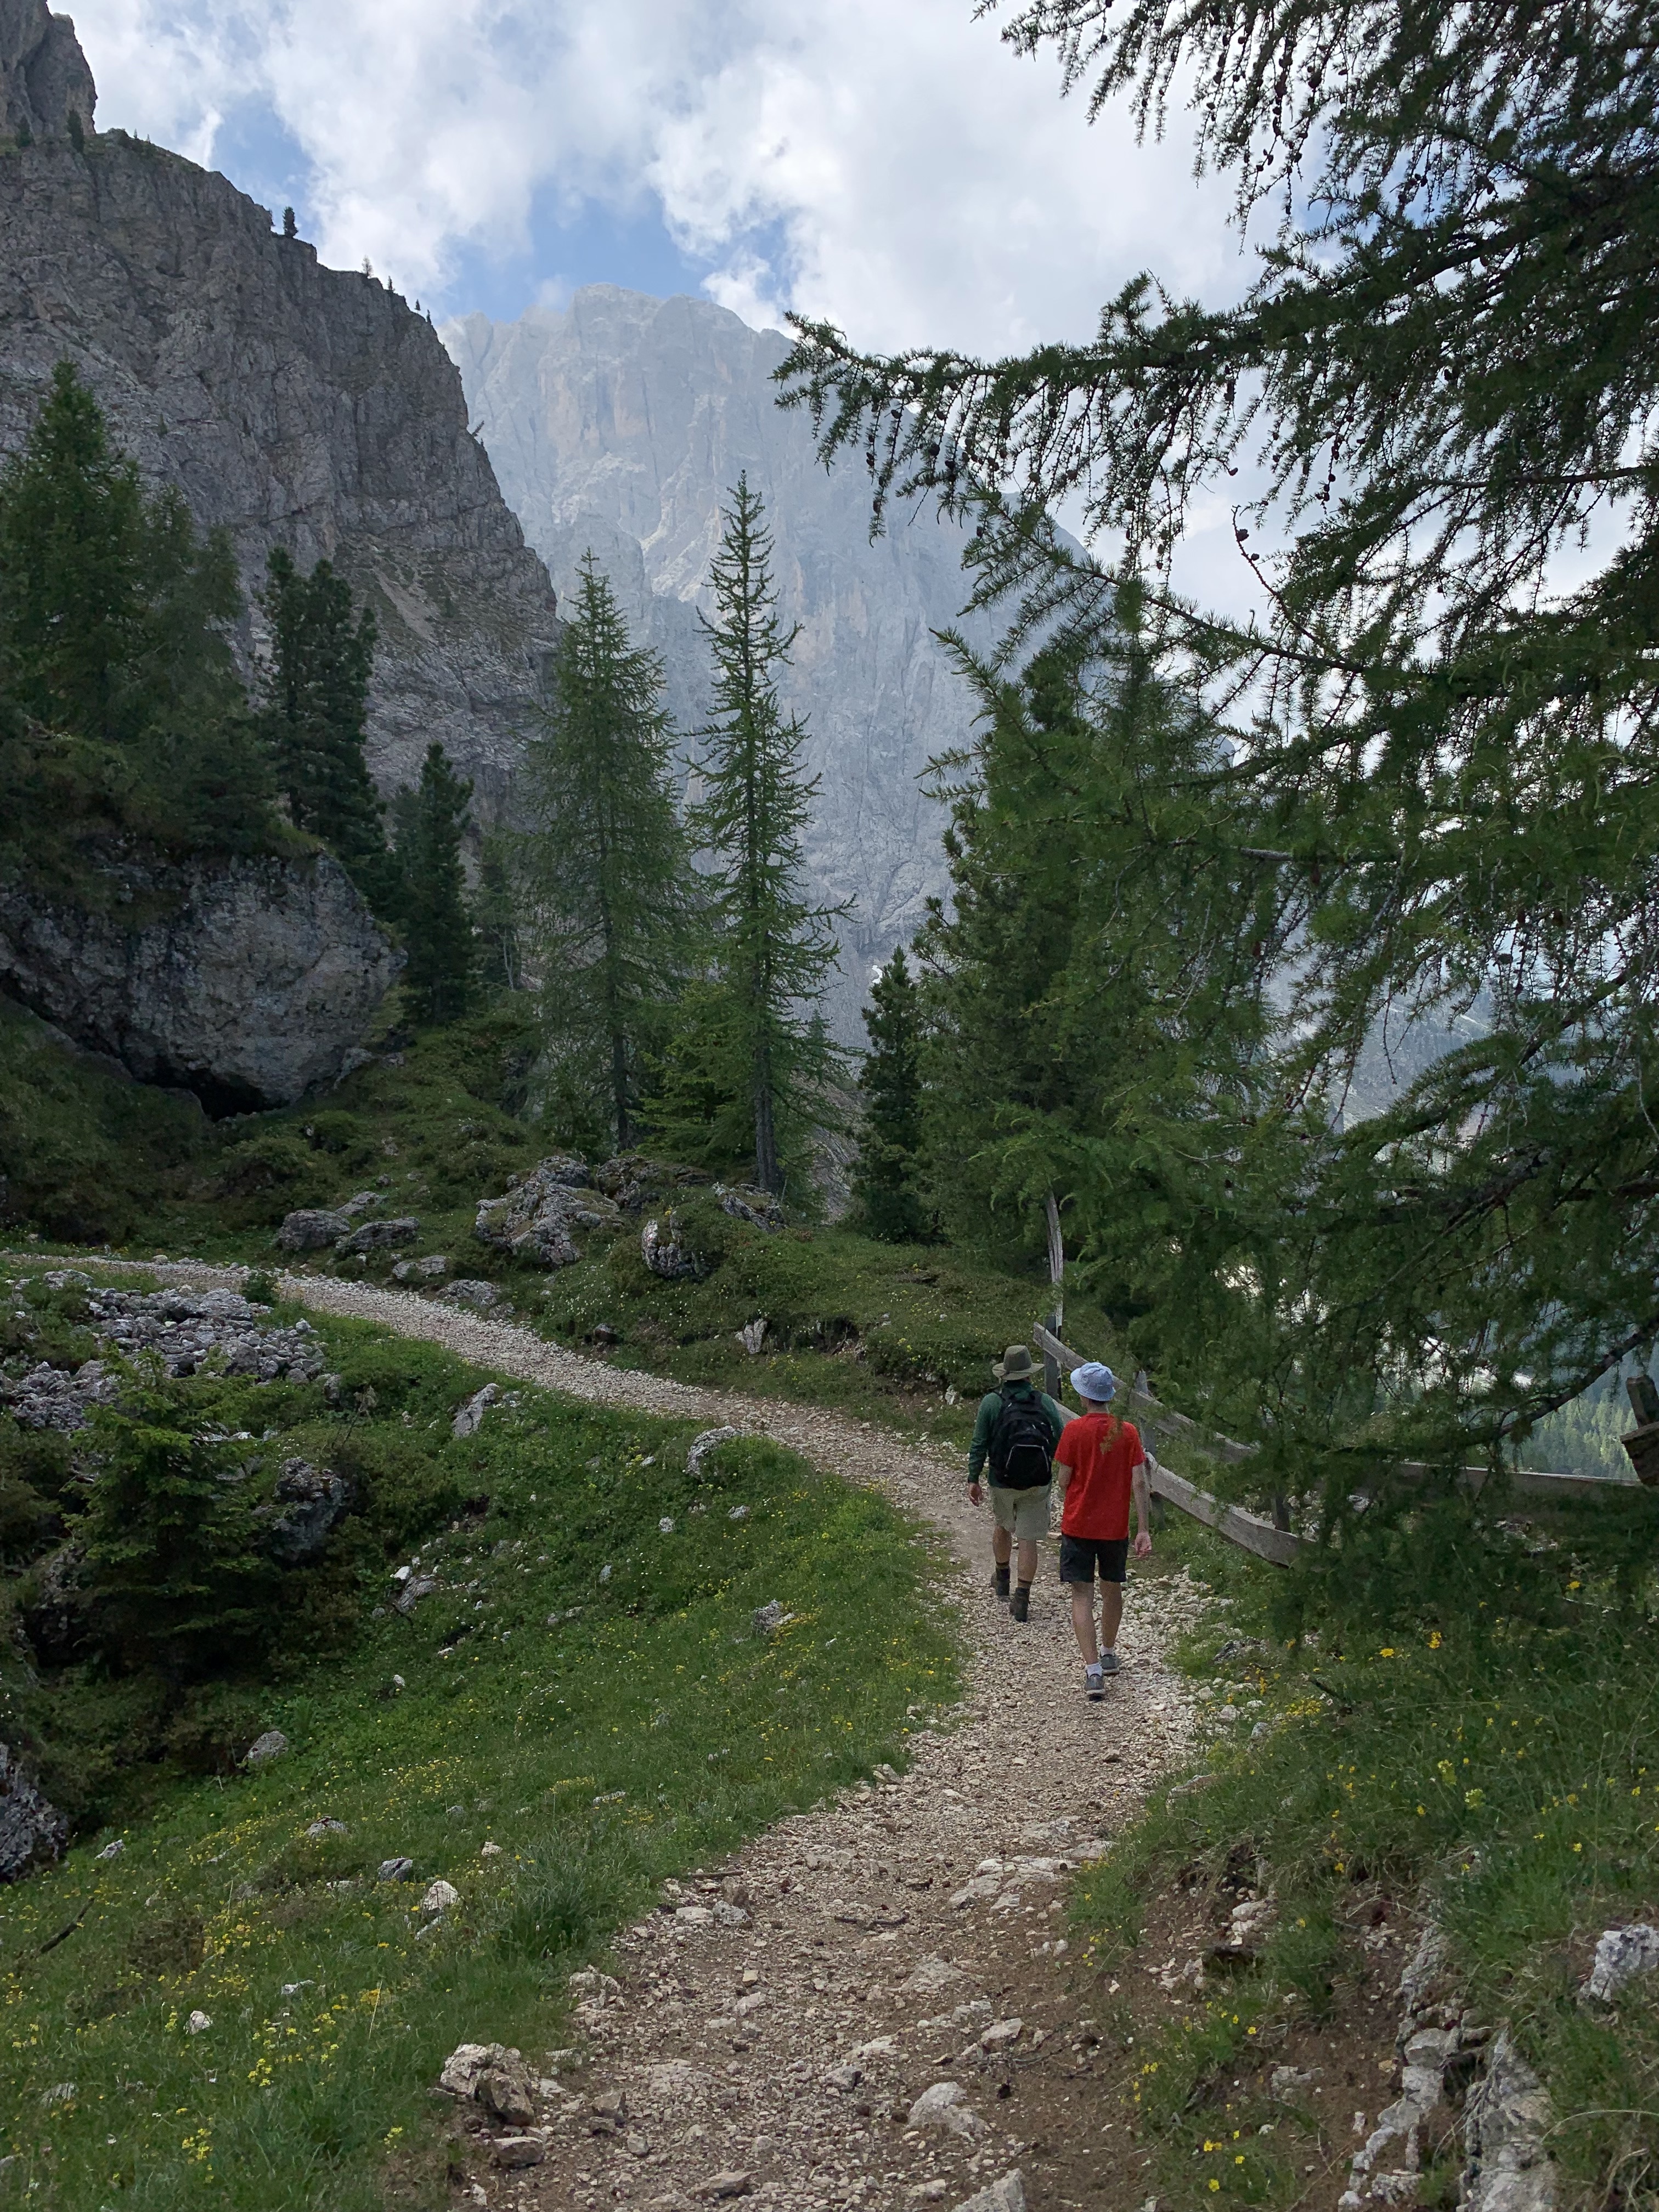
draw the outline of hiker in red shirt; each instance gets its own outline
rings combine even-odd
[[[1147,1459],[1137,1429],[1109,1410],[1117,1383],[1109,1368],[1088,1361],[1071,1373],[1071,1385],[1085,1407],[1085,1414],[1065,1427],[1054,1455],[1054,1485],[1062,1502],[1060,1571],[1061,1582],[1070,1586],[1073,1626],[1085,1669],[1085,1692],[1091,1701],[1104,1698],[1104,1675],[1119,1671],[1115,1644],[1121,1617],[1128,1549],[1129,1510],[1133,1494],[1137,1522],[1134,1554],[1143,1559],[1152,1552]],[[1101,1583],[1100,1644],[1097,1645],[1093,1592],[1097,1567]]]

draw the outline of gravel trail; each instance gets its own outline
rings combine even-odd
[[[442,1345],[477,1364],[585,1400],[763,1433],[845,1480],[876,1489],[939,1532],[942,1586],[961,1610],[965,1698],[951,1723],[913,1736],[911,1768],[783,1821],[617,1939],[617,1975],[578,1994],[585,2057],[549,2099],[540,2163],[502,2171],[488,2135],[474,2135],[459,2200],[537,2212],[622,2202],[678,2212],[729,2197],[798,2212],[970,2203],[981,2212],[1048,2212],[1092,2195],[1091,2168],[1108,2148],[1091,2073],[1093,2023],[1078,2017],[1100,1993],[1066,1946],[1063,1904],[1068,1872],[1132,1819],[1150,1784],[1192,1744],[1192,1710],[1163,1655],[1207,1603],[1185,1574],[1131,1578],[1117,1677],[1103,1705],[1086,1703],[1051,1545],[1045,1547],[1029,1624],[1016,1625],[989,1590],[988,1515],[966,1503],[962,1466],[867,1422],[611,1367],[519,1328],[383,1288],[294,1273],[282,1282],[285,1296]],[[240,1287],[242,1270],[161,1263],[142,1271],[167,1279]],[[956,2083],[931,2120],[911,2114],[916,2100],[938,2083]],[[489,2021],[457,2021],[457,2040],[489,2040]]]

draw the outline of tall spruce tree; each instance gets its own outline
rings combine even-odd
[[[659,655],[633,645],[611,585],[590,551],[584,557],[554,662],[551,699],[526,750],[524,783],[530,823],[519,844],[542,993],[549,1084],[576,1135],[591,1125],[620,1152],[636,1141],[643,1068],[687,965],[691,869],[671,781],[673,736],[662,701],[664,674]]]
[[[802,769],[805,726],[782,712],[776,682],[795,637],[779,620],[763,504],[742,474],[723,515],[722,545],[711,567],[716,614],[702,618],[714,661],[713,715],[699,732],[703,793],[690,814],[693,836],[711,858],[709,884],[716,936],[715,964],[725,997],[718,1021],[711,1021],[702,1071],[745,1111],[752,1127],[754,1176],[759,1188],[781,1193],[786,1162],[822,1109],[823,1087],[839,1070],[838,1060],[815,1015],[838,957],[832,924],[846,909],[820,907],[805,896],[802,836],[819,784]],[[694,1139],[697,1127],[665,1084],[660,1109],[670,1129]]]
[[[389,868],[381,807],[368,770],[365,756],[366,714],[377,633],[372,609],[355,613],[352,590],[325,559],[303,575],[285,548],[276,547],[269,553],[267,582],[259,599],[270,629],[261,721],[269,739],[278,787],[297,825],[327,842],[372,905],[385,912],[396,902],[395,872]]]
[[[919,994],[902,945],[896,948],[873,986],[863,1017],[871,1043],[859,1080],[864,1103],[864,1123],[854,1187],[865,1228],[880,1240],[896,1243],[915,1242],[927,1236],[931,1221],[921,1188],[923,1115]]]
[[[1650,336],[1659,210],[1659,47],[1636,0],[1423,10],[1388,0],[1031,0],[1009,25],[1021,50],[1055,46],[1067,76],[1158,121],[1173,87],[1190,95],[1203,158],[1233,173],[1242,220],[1274,199],[1279,228],[1243,299],[1214,309],[1138,279],[1108,306],[1092,340],[985,363],[942,351],[863,358],[828,327],[808,328],[782,374],[818,415],[825,450],[864,451],[884,493],[926,489],[978,522],[981,596],[1019,591],[1016,635],[1041,618],[1097,637],[1123,579],[1144,571],[1164,643],[1205,686],[1224,754],[1208,780],[1217,820],[1188,823],[1180,933],[1206,927],[1211,887],[1255,875],[1272,921],[1237,941],[1286,1006],[1273,1078],[1231,1121],[1211,1176],[1183,1178],[1179,1118],[1149,1115],[1140,1155],[1169,1168],[1165,1228],[1124,1261],[1149,1310],[1164,1375],[1193,1409],[1264,1446],[1250,1469],[1263,1488],[1325,1486],[1334,1518],[1346,1513],[1359,1466],[1493,1451],[1659,1334],[1659,1146],[1648,1103],[1659,1077],[1659,687],[1654,579],[1659,562],[1658,358]],[[1196,500],[1237,499],[1245,456],[1261,463],[1235,536],[1264,587],[1249,623],[1189,603],[1170,586],[1168,560]],[[1404,1035],[1419,1073],[1362,1120],[1346,1109],[1355,1065]],[[1163,809],[1123,822],[1121,856],[1133,870],[1176,865]],[[1043,518],[1063,500],[1109,557],[1081,560]],[[1194,1102],[1227,1085],[1195,1046],[1187,1082]]]
[[[397,793],[393,811],[398,830],[396,850],[396,915],[402,927],[408,958],[402,981],[405,997],[416,1020],[435,1024],[454,1019],[469,1009],[474,994],[477,957],[461,854],[472,785],[456,777],[443,745],[434,741],[425,756],[419,786]]]
[[[222,532],[200,539],[181,495],[171,487],[146,495],[131,460],[112,447],[99,405],[68,362],[60,362],[27,439],[0,470],[0,701],[7,723],[0,789],[5,838],[31,873],[64,861],[77,834],[117,826],[172,845],[265,845],[276,832],[263,749],[247,726],[246,702],[227,634],[243,608],[234,559]]]

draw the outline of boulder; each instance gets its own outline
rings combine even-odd
[[[947,2081],[935,2083],[920,2095],[908,2110],[908,2126],[950,2133],[972,2142],[988,2133],[987,2124],[965,2101],[965,2094],[960,2083]]]
[[[283,1251],[297,1253],[325,1249],[350,1232],[350,1220],[342,1209],[301,1208],[286,1214],[274,1240]]]
[[[1626,1984],[1638,1977],[1659,1972],[1659,1928],[1640,1922],[1608,1928],[1598,1938],[1591,1972],[1581,1990],[1581,2000],[1610,2005],[1615,2002]]]
[[[1021,2170],[1015,2169],[962,2202],[956,2209],[956,2212],[1027,2212]]]
[[[61,1855],[68,1836],[68,1822],[21,1770],[8,1746],[0,1741],[0,1881],[15,1881],[37,1867]]]
[[[400,1217],[389,1219],[367,1222],[339,1238],[333,1248],[337,1257],[351,1258],[413,1243],[418,1236],[421,1224],[416,1217]]]
[[[505,1295],[496,1285],[483,1279],[460,1278],[449,1284],[438,1294],[440,1301],[451,1305],[464,1306],[482,1313],[498,1309],[501,1304]]]
[[[332,1532],[349,1510],[354,1496],[352,1484],[338,1474],[322,1471],[296,1456],[284,1461],[274,1488],[274,1504],[258,1510],[256,1517],[264,1520],[267,1550],[278,1565],[289,1568],[311,1563],[321,1555]]]
[[[708,1455],[724,1443],[738,1439],[744,1433],[738,1428],[726,1425],[700,1432],[693,1440],[687,1455],[686,1473],[689,1477],[696,1478]]]
[[[499,1196],[479,1202],[473,1231],[478,1241],[551,1269],[574,1264],[581,1255],[574,1237],[579,1231],[613,1228],[622,1218],[612,1200],[590,1188],[586,1164],[571,1154],[553,1154]]]
[[[0,891],[0,986],[82,1045],[115,1059],[140,1081],[191,1091],[211,1114],[241,1112],[290,1103],[309,1089],[335,1081],[404,961],[380,932],[341,865],[325,853],[298,857],[196,854],[175,863],[122,851],[102,860],[85,903],[50,898],[15,883]]]
[[[665,1279],[699,1279],[709,1271],[704,1256],[692,1246],[676,1212],[672,1209],[660,1218],[647,1219],[641,1231],[641,1252],[643,1263],[649,1272]]]
[[[289,1748],[288,1738],[281,1730],[272,1729],[264,1732],[255,1741],[245,1755],[244,1765],[256,1770],[285,1755]]]
[[[729,1186],[716,1182],[712,1192],[725,1213],[771,1234],[780,1231],[784,1224],[782,1201],[775,1194],[750,1186]]]
[[[625,1213],[635,1215],[671,1198],[674,1192],[707,1185],[709,1179],[703,1171],[693,1168],[653,1160],[637,1152],[618,1155],[592,1170],[592,1184]]]
[[[452,1423],[452,1433],[458,1439],[476,1433],[489,1408],[501,1395],[500,1385],[491,1382],[484,1385],[455,1413]]]

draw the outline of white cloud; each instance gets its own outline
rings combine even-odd
[[[83,0],[76,19],[100,86],[100,114],[209,159],[222,116],[266,106],[308,164],[310,223],[325,259],[353,266],[366,254],[408,290],[467,307],[451,286],[461,255],[531,251],[538,210],[576,220],[586,204],[635,215],[657,204],[675,240],[708,267],[707,290],[750,319],[775,323],[786,302],[828,316],[872,345],[941,341],[983,349],[1020,348],[1039,337],[1088,335],[1101,301],[1135,270],[1152,264],[1183,288],[1231,293],[1243,276],[1219,187],[1194,185],[1185,144],[1139,149],[1118,117],[1088,128],[1081,101],[1060,102],[1053,65],[1018,61],[963,0],[726,0],[715,9],[672,0]]]

